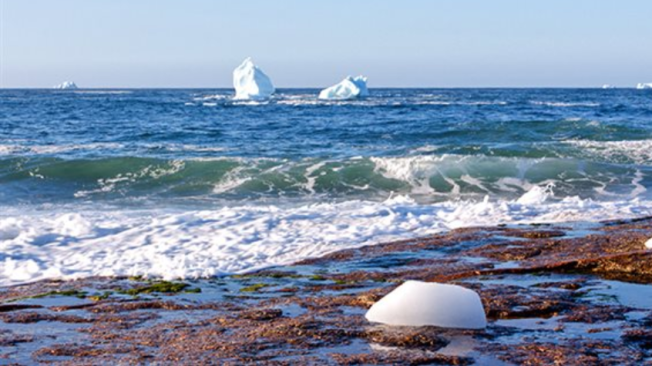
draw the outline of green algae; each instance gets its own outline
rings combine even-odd
[[[261,289],[267,287],[271,285],[267,284],[261,283],[257,283],[246,287],[241,288],[240,291],[241,292],[256,292]]]
[[[99,301],[107,299],[114,293],[110,291],[106,291],[102,293],[98,293],[91,295],[89,295],[88,298],[89,299],[93,301]]]
[[[192,292],[198,292],[195,290],[191,289],[187,289],[190,285],[186,283],[179,282],[159,281],[161,282],[156,282],[143,286],[136,287],[126,290],[119,291],[122,293],[129,295],[135,296],[143,294],[162,293],[171,294],[183,292],[188,292],[189,290],[194,290]]]
[[[38,299],[53,296],[59,296],[76,297],[82,299],[86,298],[87,293],[86,291],[82,291],[76,290],[72,289],[74,290],[52,291],[48,292],[27,297],[26,298]]]

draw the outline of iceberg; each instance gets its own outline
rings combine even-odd
[[[236,68],[233,73],[233,82],[236,93],[234,99],[241,100],[261,100],[268,99],[275,92],[275,88],[270,78],[258,67],[254,64],[251,58],[248,58],[243,61],[241,65]]]
[[[604,84],[602,87],[602,89],[615,89],[615,87],[609,84]]]
[[[447,328],[472,329],[484,329],[487,323],[484,309],[480,297],[475,291],[456,285],[423,282],[419,281],[406,281],[373,305],[365,315],[366,319],[373,322],[396,326],[435,326]]]
[[[335,85],[322,90],[319,95],[319,99],[328,100],[348,100],[368,96],[367,82],[367,78],[363,76],[358,76],[354,78],[349,76],[339,83]]]
[[[652,83],[638,83],[636,87],[636,89],[642,90],[643,89],[652,89]]]
[[[70,81],[64,81],[64,82],[60,84],[53,87],[53,89],[62,89],[60,90],[69,89],[78,89],[77,85],[74,82]]]

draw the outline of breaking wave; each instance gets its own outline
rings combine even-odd
[[[0,160],[0,181],[6,186],[0,199],[7,201],[26,199],[36,193],[46,202],[51,194],[51,199],[68,200],[83,199],[106,200],[130,198],[161,200],[195,197],[203,200],[220,199],[236,200],[310,197],[319,196],[338,200],[361,199],[380,201],[393,194],[407,195],[421,202],[430,202],[487,196],[513,200],[536,186],[554,184],[558,194],[565,196],[579,196],[585,198],[617,197],[628,198],[644,195],[652,182],[651,167],[644,165],[620,165],[567,158],[536,158],[453,155],[443,154],[394,157],[356,157],[341,159],[326,159],[310,158],[300,159],[215,157],[211,158],[169,159],[137,157],[122,157],[95,159],[66,159],[50,157],[8,158]],[[632,145],[616,145],[647,161],[646,142]],[[610,148],[607,154],[618,154],[618,149]]]
[[[405,196],[396,196],[381,202],[354,200],[344,202],[314,203],[290,206],[248,204],[201,210],[144,209],[127,210],[108,207],[102,208],[95,204],[84,207],[76,205],[72,213],[64,206],[54,210],[3,209],[5,216],[0,217],[0,286],[53,278],[70,279],[89,276],[124,276],[139,275],[169,279],[206,277],[229,273],[245,272],[274,265],[288,264],[305,258],[323,255],[337,250],[393,240],[410,238],[468,226],[548,222],[586,221],[633,217],[652,214],[652,202],[637,199],[627,202],[600,202],[576,197],[556,198],[552,189],[536,186],[516,200],[495,200],[491,199],[452,201],[423,205]]]

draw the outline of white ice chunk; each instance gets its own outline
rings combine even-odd
[[[636,89],[652,89],[652,83],[638,83],[636,87]]]
[[[602,87],[602,89],[614,89],[615,87],[609,84],[604,84]]]
[[[645,244],[645,247],[649,249],[652,249],[652,238],[651,238],[647,240]]]
[[[53,87],[53,89],[75,89],[79,88],[77,86],[74,82],[70,81],[64,81],[64,82],[60,84]]]
[[[360,97],[368,96],[367,82],[367,78],[363,76],[358,76],[354,78],[349,76],[339,83],[321,91],[319,95],[319,99],[330,100],[345,100],[354,99]]]
[[[233,82],[236,93],[234,99],[241,100],[263,100],[268,98],[275,92],[275,88],[270,78],[258,67],[254,64],[251,58],[246,58],[243,63],[234,70],[233,75]]]
[[[381,299],[371,307],[365,316],[368,321],[397,326],[435,326],[447,328],[476,329],[485,328],[487,323],[484,309],[479,295],[474,291],[460,286],[454,285],[416,281],[407,281]]]

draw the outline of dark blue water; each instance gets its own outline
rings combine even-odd
[[[317,101],[317,90],[279,90],[271,100],[261,103],[232,101],[230,90],[0,90],[0,286],[52,278],[140,275],[168,278],[205,277],[292,262],[346,248],[425,235],[466,226],[553,222],[566,224],[652,215],[652,92],[640,90],[509,89],[375,89],[368,98],[346,102]]]
[[[0,90],[0,202],[6,204],[93,200],[127,200],[132,197],[180,201],[243,200],[289,197],[311,200],[315,196],[344,200],[351,198],[384,199],[393,192],[411,195],[420,200],[437,201],[485,195],[510,198],[520,196],[530,184],[555,183],[557,195],[601,198],[629,194],[637,184],[649,188],[652,139],[652,93],[639,90],[543,89],[375,89],[367,99],[349,102],[316,101],[317,90],[280,90],[271,101],[260,103],[231,101],[231,90],[89,90],[67,91],[33,90]]]

